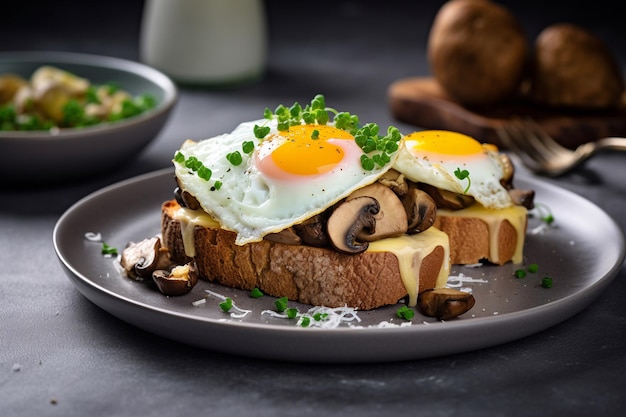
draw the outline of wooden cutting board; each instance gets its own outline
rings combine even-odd
[[[509,123],[513,118],[528,116],[533,117],[547,132],[563,145],[573,148],[584,142],[592,141],[609,136],[626,136],[626,106],[616,110],[606,111],[577,111],[551,110],[530,105],[523,102],[511,102],[485,107],[468,108],[461,105],[448,96],[433,78],[423,77],[416,77],[397,80],[388,87],[388,99],[392,114],[398,120],[425,129],[441,129],[458,131],[473,137],[482,142],[494,143],[503,148],[499,140],[495,129],[503,124]]]

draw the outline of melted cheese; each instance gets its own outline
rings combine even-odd
[[[174,213],[173,218],[179,221],[181,227],[181,231],[185,254],[189,257],[195,257],[194,230],[196,226],[211,228],[219,228],[220,224],[216,220],[203,210],[192,210],[182,207]]]
[[[475,204],[462,210],[455,210],[438,209],[437,216],[456,216],[463,217],[478,218],[482,220],[487,224],[489,232],[489,243],[490,259],[499,260],[498,245],[498,232],[503,221],[508,220],[517,233],[516,246],[512,259],[513,263],[522,263],[523,259],[523,251],[528,213],[526,208],[517,205],[507,208],[499,210],[488,209],[479,204]]]
[[[370,242],[367,251],[378,252],[391,252],[397,257],[401,276],[409,297],[408,306],[416,306],[419,289],[420,273],[422,262],[438,245],[444,247],[444,261],[442,265],[437,278],[435,287],[439,288],[445,286],[450,272],[450,252],[448,242],[448,237],[444,232],[432,227],[423,232],[413,235],[407,235]]]

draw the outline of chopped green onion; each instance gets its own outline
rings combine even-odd
[[[328,313],[324,313],[318,312],[313,315],[314,320],[320,322],[318,321],[326,320],[328,317]]]
[[[288,308],[286,311],[287,316],[289,319],[293,319],[297,317],[298,312],[297,308]]]
[[[405,320],[409,321],[413,318],[415,314],[414,310],[405,305],[397,309],[396,313],[397,317],[401,318]]]
[[[517,269],[514,273],[514,276],[517,278],[525,278],[527,274],[525,270],[521,269]]]
[[[314,129],[311,134],[311,138],[314,139],[318,139],[319,137],[319,132],[320,134],[319,130],[315,129]]]
[[[112,255],[116,256],[118,253],[118,252],[117,248],[110,246],[104,242],[102,242],[102,246],[101,253],[104,255]]]
[[[553,286],[553,282],[552,278],[546,277],[545,276],[542,280],[541,285],[543,288],[550,288]]]
[[[216,181],[215,181],[213,186],[212,189],[213,190],[219,190],[222,186],[222,182],[218,180]]]
[[[299,324],[303,327],[308,327],[310,324],[310,318],[307,316],[303,316],[301,319],[301,324]]]
[[[177,151],[174,157],[174,160],[175,162],[180,164],[184,163],[185,159],[185,156],[181,153],[183,152]]]
[[[218,305],[224,312],[227,312],[232,309],[233,305],[233,303],[232,299],[228,297]]]
[[[260,289],[255,287],[250,293],[250,297],[254,298],[258,298],[263,297],[264,294],[263,293]]]
[[[285,311],[287,307],[288,299],[287,297],[283,297],[278,299],[276,299],[274,305],[275,303],[276,311],[279,312],[283,312]]]
[[[534,273],[538,272],[539,266],[538,268],[538,264],[534,263],[529,265],[528,266],[527,268],[528,272]]]

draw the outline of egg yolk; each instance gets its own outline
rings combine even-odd
[[[272,152],[271,158],[275,165],[281,170],[288,173],[298,175],[314,175],[323,174],[333,169],[344,157],[343,147],[328,141],[332,139],[344,139],[353,140],[354,138],[351,134],[343,130],[327,125],[299,125],[290,127],[288,131],[279,134],[288,140]]]
[[[426,152],[439,154],[458,155],[469,155],[482,153],[484,149],[483,145],[475,139],[463,134],[455,132],[440,130],[426,130],[412,133],[406,136],[405,140],[408,141],[411,150],[415,153]]]

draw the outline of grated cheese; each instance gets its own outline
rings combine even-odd
[[[239,308],[233,301],[233,302],[230,314],[231,318],[238,319],[245,317],[247,315],[252,312],[251,310],[247,310]],[[205,292],[223,301],[225,301],[227,297],[218,293],[209,290],[205,290]]]

